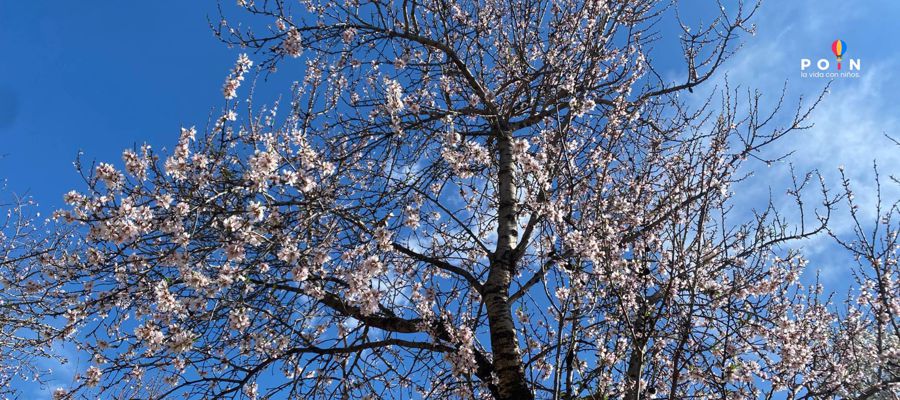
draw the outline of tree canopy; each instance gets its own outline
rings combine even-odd
[[[772,161],[770,149],[782,138],[810,127],[810,113],[822,96],[791,105],[780,99],[767,109],[761,93],[722,87],[704,101],[685,98],[716,75],[752,27],[758,4],[727,4],[705,25],[691,26],[680,19],[675,5],[642,0],[394,1],[238,1],[240,11],[211,24],[221,40],[243,50],[222,90],[228,106],[203,129],[185,126],[171,151],[157,151],[147,144],[123,151],[121,163],[77,164],[86,186],[66,194],[67,208],[55,212],[52,232],[23,264],[10,252],[0,263],[18,266],[2,279],[17,310],[32,325],[2,332],[37,332],[48,342],[75,342],[91,359],[75,384],[56,391],[56,397],[149,398],[446,398],[511,399],[893,398],[900,380],[900,272],[897,265],[898,203],[882,202],[874,225],[857,217],[857,237],[844,239],[828,228],[832,211],[843,204],[855,211],[850,182],[832,192],[815,172],[798,173],[787,193],[796,207],[787,211],[771,202],[736,210],[734,184],[753,177],[743,164]],[[790,247],[801,238],[831,234],[859,260],[852,273],[858,284],[846,302],[837,302],[819,285],[798,280],[807,265],[802,253]],[[291,62],[300,75],[283,104],[256,105],[242,84],[252,73],[281,74]],[[662,77],[649,49],[661,39],[655,25],[674,20],[681,28],[682,77],[675,81]]]

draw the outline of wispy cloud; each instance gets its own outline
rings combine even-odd
[[[787,85],[786,109],[781,123],[789,123],[790,110],[803,94],[806,99],[819,95],[829,80],[800,78],[800,58],[831,58],[829,51],[830,41],[843,34],[856,35],[850,43],[851,55],[862,60],[861,78],[832,81],[830,91],[812,114],[814,127],[781,140],[772,151],[776,153],[795,152],[786,162],[772,165],[750,164],[755,178],[735,188],[740,208],[744,209],[765,204],[771,191],[778,206],[789,214],[793,209],[789,198],[781,196],[790,185],[791,163],[797,172],[820,171],[830,189],[840,190],[839,166],[843,166],[847,175],[853,182],[856,198],[860,205],[861,217],[874,224],[875,182],[873,163],[877,161],[881,174],[900,173],[900,150],[885,135],[900,136],[900,120],[895,115],[899,78],[895,72],[900,62],[895,56],[898,45],[887,43],[879,47],[882,27],[864,25],[877,20],[884,7],[843,1],[807,1],[766,4],[757,19],[760,35],[748,39],[739,53],[727,63],[714,86],[723,89],[726,78],[730,86],[758,90],[764,93],[762,108],[773,108],[783,88]],[[802,242],[804,252],[811,261],[811,273],[820,272],[823,282],[832,290],[843,291],[850,260],[829,237],[824,235]],[[832,228],[841,235],[852,234],[851,221],[846,213],[838,213],[832,220]],[[888,184],[883,187],[883,198],[900,199],[900,186]]]
[[[18,385],[24,394],[28,394],[33,399],[51,399],[53,391],[57,388],[65,388],[71,386],[80,368],[86,368],[85,363],[88,357],[88,355],[78,350],[71,344],[67,344],[61,345],[57,344],[52,348],[52,352],[66,361],[62,363],[54,359],[44,359],[38,360],[38,366],[48,371],[49,375],[45,377],[46,385],[41,385],[35,382],[25,383]]]

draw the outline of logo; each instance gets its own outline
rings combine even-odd
[[[861,59],[857,58],[848,58],[847,69],[842,69],[842,61],[848,47],[845,41],[838,39],[831,43],[831,51],[834,55],[836,60],[834,69],[831,62],[828,58],[820,58],[813,65],[813,60],[806,58],[800,59],[800,73],[802,78],[826,78],[830,79],[839,78],[859,78],[861,69]]]
[[[837,69],[841,71],[841,65],[842,57],[846,49],[846,43],[840,39],[836,39],[832,44],[832,51],[835,55],[837,60]]]

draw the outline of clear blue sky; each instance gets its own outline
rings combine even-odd
[[[61,195],[70,189],[83,187],[71,164],[78,151],[84,150],[84,159],[120,162],[121,149],[148,141],[157,149],[173,145],[181,126],[204,126],[210,111],[222,106],[221,86],[239,51],[225,47],[213,36],[207,24],[207,16],[217,19],[215,1],[164,0],[135,2],[111,1],[0,1],[0,179],[7,179],[8,190],[18,194],[30,194],[40,203],[45,214],[62,204]],[[815,114],[816,129],[785,141],[779,150],[797,150],[794,160],[799,170],[819,168],[834,186],[836,167],[842,163],[861,186],[870,176],[871,159],[876,158],[887,172],[900,173],[900,152],[881,137],[885,133],[900,136],[897,102],[900,98],[900,45],[896,39],[900,2],[890,1],[803,0],[777,2],[768,0],[757,17],[758,36],[744,38],[745,49],[725,67],[731,86],[754,87],[766,92],[779,91],[786,80],[791,99],[803,94],[813,95],[827,81],[799,78],[800,58],[831,58],[830,43],[838,37],[849,45],[846,57],[862,59],[862,78],[835,81],[832,92]],[[768,167],[757,166],[759,176],[740,199],[748,205],[765,201],[769,184],[777,197],[787,186],[787,165]],[[813,260],[811,267],[820,269],[837,290],[847,271],[826,241],[816,240],[805,244]],[[260,83],[263,100],[288,91],[296,63],[283,65],[272,82]],[[682,79],[676,60],[666,59],[677,52],[661,42],[654,59],[674,78]],[[692,23],[692,9],[694,2],[681,6],[681,15]],[[871,200],[871,187],[856,191],[861,201]],[[660,25],[662,36],[672,35],[671,25]],[[59,367],[58,378],[65,379],[68,369]]]
[[[216,3],[212,1],[42,1],[0,0],[0,179],[6,179],[8,189],[18,194],[30,194],[48,209],[62,206],[61,194],[80,185],[80,181],[71,164],[79,150],[84,150],[86,160],[119,161],[122,149],[148,141],[157,149],[174,144],[181,126],[205,126],[210,111],[222,107],[221,86],[239,51],[225,46],[214,37],[207,23],[207,16],[217,21]],[[260,86],[266,91],[285,92],[291,79],[288,72],[275,77],[279,81]]]
[[[62,193],[78,185],[79,179],[71,164],[79,150],[85,150],[86,159],[118,160],[122,149],[146,140],[159,146],[172,142],[180,126],[204,121],[211,107],[219,105],[219,87],[233,60],[232,51],[218,43],[207,26],[206,14],[215,10],[213,2],[176,1],[127,2],[114,1],[2,1],[0,6],[0,132],[0,177],[8,179],[8,188],[17,193],[29,193],[47,207],[60,206]]]

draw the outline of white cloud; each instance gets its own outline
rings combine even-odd
[[[900,199],[900,187],[883,179],[890,174],[900,174],[900,147],[895,146],[884,134],[900,137],[900,122],[894,112],[895,93],[900,89],[895,71],[900,64],[899,59],[881,54],[857,54],[862,60],[861,77],[856,79],[838,79],[832,82],[830,91],[812,114],[810,121],[816,124],[811,129],[793,134],[778,142],[770,150],[772,154],[795,153],[785,162],[767,167],[760,163],[748,163],[755,176],[748,181],[734,188],[738,193],[738,210],[764,206],[771,191],[779,208],[788,214],[793,211],[791,200],[783,195],[790,184],[790,162],[799,174],[813,170],[819,170],[832,192],[840,191],[839,166],[844,166],[846,174],[851,178],[864,223],[874,224],[875,185],[872,163],[877,160],[883,181],[882,194],[886,200]],[[885,10],[855,2],[811,1],[765,4],[757,20],[759,36],[744,38],[744,47],[722,68],[716,82],[706,87],[707,95],[716,87],[721,90],[727,80],[731,88],[758,89],[764,94],[762,105],[764,111],[772,109],[787,81],[787,95],[780,121],[782,126],[790,122],[791,114],[801,94],[807,101],[813,100],[829,81],[822,79],[800,78],[800,58],[816,59],[827,56],[832,31]],[[821,269],[823,283],[840,291],[846,283],[849,258],[828,236],[822,235],[802,243],[805,254],[811,259],[812,274]],[[844,209],[833,218],[831,227],[841,235],[852,235],[852,222]],[[705,100],[700,90],[693,98],[698,102]]]

